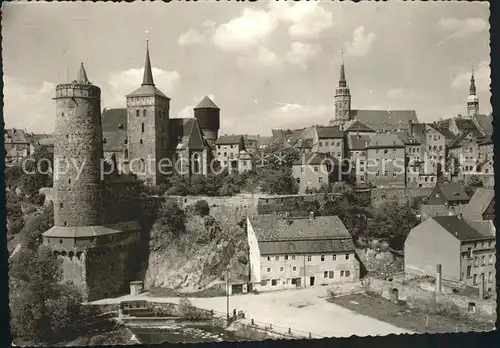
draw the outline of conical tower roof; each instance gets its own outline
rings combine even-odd
[[[476,88],[475,83],[474,72],[472,69],[472,72],[470,82],[469,94],[472,95],[476,95]]]
[[[76,82],[82,84],[90,84],[90,82],[88,79],[83,62],[82,61],[77,77]]]
[[[207,96],[205,96],[201,101],[194,109],[210,108],[213,109],[219,109],[219,107]]]
[[[153,77],[151,63],[150,61],[149,48],[148,40],[146,40],[146,57],[144,69],[144,73],[142,85],[149,85],[154,86],[154,82]]]

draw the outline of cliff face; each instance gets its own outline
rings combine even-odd
[[[231,218],[231,221],[225,221],[221,218],[192,216],[188,216],[186,222],[186,231],[177,238],[173,239],[169,233],[162,233],[162,227],[158,222],[152,227],[149,246],[150,252],[144,283],[146,289],[157,287],[173,289],[180,291],[194,291],[208,288],[218,284],[224,283],[226,270],[229,266],[230,272],[230,279],[240,279],[248,277],[248,245],[246,241],[245,229],[238,225],[238,218]]]

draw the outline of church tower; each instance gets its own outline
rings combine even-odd
[[[340,72],[340,77],[338,85],[334,99],[335,105],[335,118],[333,123],[337,124],[346,122],[350,119],[351,103],[351,97],[349,88],[346,81],[345,74],[345,70],[343,60],[342,62]]]
[[[469,96],[467,100],[467,114],[470,118],[471,117],[478,115],[479,111],[479,99],[477,95],[476,94],[476,88],[475,83],[474,72],[472,71],[471,79],[470,81]]]
[[[127,127],[128,147],[127,153],[130,171],[134,174],[141,180],[152,185],[158,185],[165,179],[164,174],[173,169],[168,167],[160,168],[159,164],[162,159],[171,158],[172,153],[169,153],[169,118],[170,98],[168,97],[155,87],[150,59],[148,39],[146,39],[146,57],[142,84],[138,89],[126,96],[127,100],[127,115],[128,123]],[[169,163],[164,161],[160,163]]]

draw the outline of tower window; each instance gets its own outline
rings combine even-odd
[[[140,140],[140,144],[143,144],[143,140],[141,138]]]
[[[144,109],[143,112],[143,116],[146,116],[146,109]]]
[[[128,139],[125,139],[124,142],[124,144],[127,144],[128,143]]]
[[[59,206],[62,210],[63,207],[63,203],[60,203]]]
[[[63,113],[62,111],[61,116],[64,117],[64,112]]]
[[[138,110],[136,110],[136,116],[139,117],[140,115],[140,111]]]
[[[141,132],[144,133],[144,123],[142,123],[141,126]]]
[[[71,179],[68,179],[68,184],[71,184]]]

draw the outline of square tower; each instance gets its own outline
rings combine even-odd
[[[169,148],[169,117],[170,99],[155,87],[152,72],[149,54],[149,49],[147,46],[146,59],[142,86],[127,96],[127,125],[128,149],[125,154],[129,164],[129,168],[132,173],[137,175],[139,179],[151,185],[157,185],[163,182],[165,177],[173,169],[169,166],[172,154]]]

